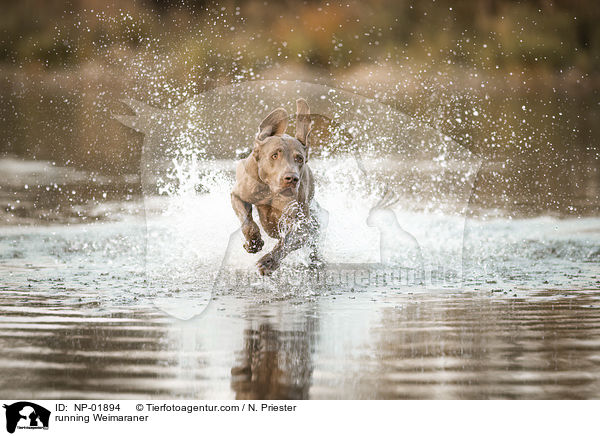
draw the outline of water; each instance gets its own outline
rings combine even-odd
[[[599,302],[597,292],[581,291],[529,292],[526,297],[514,297],[485,292],[414,294],[398,292],[341,292],[300,301],[260,301],[251,293],[216,298],[202,316],[187,322],[177,321],[150,307],[108,307],[102,303],[72,297],[73,291],[3,291],[0,303],[3,353],[0,363],[3,376],[0,391],[6,398],[137,398],[141,397],[198,398],[506,398],[598,398]]]
[[[331,398],[574,398],[597,398],[600,386],[600,218],[556,218],[548,215],[516,219],[501,211],[484,219],[447,211],[397,205],[393,209],[398,221],[418,242],[425,259],[445,258],[450,269],[461,274],[430,284],[368,280],[350,285],[338,271],[378,272],[381,267],[377,228],[365,225],[375,195],[369,191],[328,189],[324,168],[349,168],[353,161],[314,161],[320,181],[319,201],[330,213],[328,238],[325,245],[328,277],[309,286],[293,279],[296,272],[304,273],[302,255],[292,256],[275,279],[262,279],[250,274],[235,282],[220,280],[218,273],[232,266],[252,268],[253,257],[244,258],[225,249],[230,241],[235,250],[235,219],[226,198],[233,160],[209,163],[211,177],[219,181],[206,193],[181,191],[176,196],[142,196],[136,178],[101,179],[46,163],[2,160],[1,198],[17,207],[4,213],[8,224],[0,231],[0,374],[0,395],[7,398]],[[465,230],[461,240],[440,248],[440,238],[453,239],[461,225]],[[194,230],[199,218],[204,233]]]

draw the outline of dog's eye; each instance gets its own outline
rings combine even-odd
[[[298,155],[295,159],[297,163],[303,163],[304,160],[302,156]]]
[[[278,154],[277,152],[273,154],[272,154],[271,158],[274,160],[276,160],[278,158]]]

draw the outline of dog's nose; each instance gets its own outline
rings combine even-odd
[[[298,183],[299,179],[299,178],[298,174],[294,173],[288,173],[284,175],[283,180],[286,184],[294,184]]]

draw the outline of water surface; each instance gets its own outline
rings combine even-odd
[[[141,198],[132,181],[76,181],[77,173],[65,176],[68,180],[54,188],[55,197],[39,195],[47,201],[45,208],[32,207],[31,187],[47,193],[41,175],[31,176],[32,168],[9,162],[5,174],[25,174],[18,182],[3,191],[3,198],[23,209],[21,215],[4,210],[10,217],[0,232],[0,394],[4,398],[102,398],[375,399],[477,399],[484,398],[581,399],[600,397],[600,220],[596,218],[556,218],[549,215],[517,219],[497,214],[494,218],[466,220],[461,259],[447,258],[449,265],[462,267],[461,281],[428,286],[368,282],[358,286],[332,281],[309,287],[290,279],[287,285],[253,276],[244,284],[219,283],[215,274],[223,265],[222,237],[226,243],[236,222],[220,192],[197,195],[189,207],[200,212],[209,203],[213,211],[208,234],[196,234],[186,220],[170,216],[162,198]],[[398,220],[415,234],[424,251],[450,256],[456,246],[438,248],[440,235],[451,235],[456,215],[418,212],[397,208]],[[354,268],[377,268],[377,254],[366,242],[376,240],[376,230],[365,227],[364,234],[351,240],[331,230],[329,243],[344,250],[326,250],[331,271],[350,265]],[[302,268],[301,255],[284,267],[279,278]],[[181,224],[188,251],[175,250]],[[320,199],[334,213],[339,204],[324,193]],[[358,208],[351,224],[363,222],[369,211]],[[420,234],[414,223],[427,223],[430,236]],[[54,219],[34,215],[41,210],[51,211]],[[158,266],[169,268],[171,276],[164,278]],[[180,256],[178,262],[166,261],[163,255]],[[168,313],[190,316],[189,320],[178,319]]]

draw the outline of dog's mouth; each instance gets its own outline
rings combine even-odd
[[[286,187],[279,191],[279,194],[284,195],[282,196],[293,197],[296,193],[296,189],[293,187]]]

